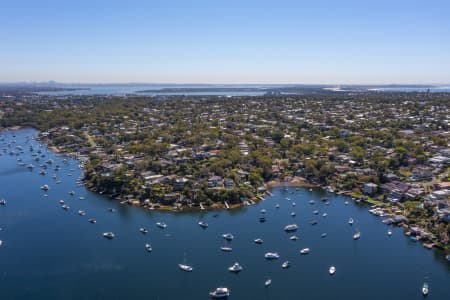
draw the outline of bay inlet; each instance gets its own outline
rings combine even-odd
[[[348,198],[318,190],[279,187],[272,190],[273,194],[255,205],[233,210],[217,210],[179,213],[151,211],[132,206],[122,205],[117,201],[91,192],[76,182],[81,175],[77,160],[53,154],[47,147],[30,138],[38,132],[31,129],[0,132],[0,197],[7,201],[0,208],[0,271],[1,299],[155,299],[210,299],[209,292],[226,285],[231,291],[231,299],[422,299],[421,289],[424,281],[428,281],[430,290],[428,299],[450,299],[450,265],[439,251],[428,250],[406,237],[401,228],[385,226],[377,217],[370,214],[366,205],[354,203],[345,204]],[[235,275],[227,270],[237,261],[244,269]],[[277,252],[281,258],[267,261],[264,256],[266,252]],[[287,224],[298,224],[297,232],[287,232],[283,230]],[[183,272],[177,264],[186,264],[193,267],[193,272]],[[104,232],[114,232],[115,238],[107,239],[102,236]],[[230,232],[234,237],[232,241],[225,240],[222,235]],[[46,174],[40,174],[40,165],[47,165]],[[300,249],[310,248],[308,255],[300,255]],[[265,210],[265,222],[260,222],[261,210]],[[284,261],[289,261],[289,268],[281,268]],[[40,190],[44,184],[50,185],[48,191]],[[209,225],[204,228],[198,225],[201,220]],[[362,233],[359,239],[352,239],[356,232]],[[157,222],[167,224],[166,228],[157,227]],[[224,246],[230,247],[233,251],[220,251]],[[336,271],[332,277],[329,272],[332,265]],[[355,221],[351,227],[348,223],[349,217]],[[146,244],[150,244],[153,251],[147,251]],[[270,286],[265,287],[265,282],[271,278]],[[63,210],[60,200],[69,208]],[[146,228],[148,232],[143,234],[140,228]],[[255,243],[254,239],[261,239],[263,243]],[[321,201],[326,196],[329,202]],[[290,239],[295,234],[299,239]],[[318,224],[310,225],[314,219]],[[31,163],[35,168],[27,168]],[[392,235],[386,234],[390,228]]]

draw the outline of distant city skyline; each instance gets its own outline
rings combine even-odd
[[[0,60],[0,82],[43,82],[52,80],[62,83],[91,83],[238,84],[368,84],[450,84],[450,1],[392,1],[382,0],[367,3],[355,0],[337,1],[210,1],[195,1],[169,0],[163,1],[69,1],[44,0],[40,1],[7,1],[0,5],[0,38],[2,42]]]

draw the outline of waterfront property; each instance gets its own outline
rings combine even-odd
[[[440,252],[427,250],[402,234],[402,228],[391,226],[392,236],[386,234],[386,227],[377,216],[369,213],[366,205],[351,201],[345,196],[314,190],[277,187],[262,202],[237,210],[222,210],[186,212],[166,212],[150,211],[127,205],[89,191],[77,184],[76,179],[80,174],[79,162],[56,155],[30,138],[36,131],[25,130],[13,132],[1,132],[2,147],[15,139],[17,145],[31,144],[61,169],[45,175],[18,165],[17,157],[26,162],[33,161],[32,152],[25,148],[16,155],[2,154],[0,158],[2,188],[0,197],[7,200],[7,205],[0,206],[1,231],[0,264],[3,270],[2,283],[2,299],[30,298],[37,299],[64,298],[68,295],[78,298],[123,298],[134,299],[151,296],[162,299],[205,299],[218,287],[228,287],[233,299],[263,298],[268,299],[294,299],[300,294],[309,299],[330,299],[342,294],[348,299],[422,299],[421,291],[425,276],[429,275],[429,298],[446,299],[450,297],[448,262]],[[284,232],[285,225],[292,223],[291,212],[295,201],[298,241],[290,241],[291,234]],[[310,226],[309,222],[314,210],[327,213],[327,217],[318,219],[318,225]],[[229,273],[227,268],[237,262],[246,268],[237,275]],[[179,265],[184,259],[193,267],[194,272],[181,272]],[[279,260],[266,260],[263,255],[268,252],[278,252]],[[358,242],[351,239],[356,229],[365,234]],[[233,252],[223,252],[219,249],[226,243],[233,247]],[[261,210],[265,210],[266,222],[260,223],[257,218]],[[222,238],[223,233],[232,233],[234,238],[229,243]],[[103,232],[114,232],[114,240],[101,237]],[[67,211],[61,210],[60,199],[72,208]],[[167,224],[166,229],[160,230],[155,226],[156,222]],[[303,257],[299,251],[304,248],[310,248],[311,252]],[[199,226],[199,219],[209,225],[206,230]],[[330,266],[335,266],[336,273],[330,277]],[[39,190],[45,183],[51,188],[47,191]],[[283,270],[281,264],[287,261],[290,267]],[[148,234],[142,234],[139,228],[148,228]],[[265,241],[261,244],[254,243],[255,237]],[[350,217],[354,219],[353,227],[347,224]],[[270,287],[264,288],[264,282],[270,279]],[[86,217],[80,217],[78,210],[86,212]],[[403,270],[401,275],[387,270]],[[57,179],[62,179],[62,184],[52,184]],[[321,238],[322,232],[327,232],[327,238]],[[99,221],[90,224],[89,218]],[[34,247],[30,253],[29,244]]]

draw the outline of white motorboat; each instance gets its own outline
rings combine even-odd
[[[193,267],[185,264],[178,264],[179,268],[184,271],[188,272],[192,272],[193,271]]]
[[[198,224],[200,227],[205,229],[206,228],[209,226],[208,223],[207,223],[204,221],[199,221]]]
[[[112,239],[116,236],[115,235],[113,232],[104,232],[103,235],[105,238]]]
[[[290,267],[290,262],[288,261],[284,261],[286,262],[283,262],[281,266],[282,266],[283,269],[286,269]]]
[[[299,239],[296,235],[294,235],[289,238],[289,239],[293,241],[295,241]]]
[[[345,201],[344,204],[347,205],[350,203],[347,201]]]
[[[313,214],[318,215],[319,213],[319,211],[318,210],[314,210],[313,213]]]
[[[388,230],[387,233],[388,236],[391,236],[392,235],[392,231],[390,230]]]
[[[329,273],[330,275],[334,275],[336,271],[336,268],[333,266],[332,265],[329,269]]]
[[[293,217],[297,216],[296,215],[296,212],[291,212],[290,216],[291,215]]]
[[[354,241],[355,240],[358,240],[360,238],[361,234],[360,232],[356,232],[353,236]]]
[[[86,214],[87,213],[83,210],[79,210],[78,213],[80,216],[85,216]]]
[[[45,191],[48,191],[50,189],[49,185],[45,184],[42,186],[41,185],[41,189]]]
[[[222,234],[222,236],[225,240],[230,241],[234,239],[234,236],[230,233],[224,233],[226,234]]]
[[[243,267],[237,262],[235,262],[235,263],[227,269],[231,272],[238,273],[243,270]]]
[[[257,244],[262,244],[263,242],[263,240],[259,238],[258,238],[253,241]]]
[[[61,206],[65,211],[66,209],[66,211],[70,209],[71,208],[67,205],[65,204]]]
[[[142,226],[139,230],[140,232],[144,234],[148,233],[148,229],[147,229],[143,227]]]
[[[268,252],[266,253],[265,253],[264,257],[269,260],[279,259],[278,258],[280,257],[278,253],[276,252]]]
[[[157,222],[156,224],[159,228],[164,229],[167,227],[167,226],[168,225],[163,222]]]
[[[230,296],[230,290],[226,287],[219,287],[215,290],[209,293],[212,298],[217,299],[221,299],[226,298]]]
[[[353,218],[349,218],[348,222],[351,226],[352,224],[353,226],[354,222]]]
[[[309,253],[310,253],[310,248],[304,248],[300,250],[301,255],[302,254],[305,255]]]
[[[146,243],[145,246],[146,251],[151,252],[152,250],[152,248],[150,244],[148,243]]]
[[[96,220],[91,218],[90,220],[89,218],[89,222],[93,224],[97,223],[96,222]]]
[[[276,203],[275,208],[279,208],[280,206],[281,205],[277,204]]]
[[[427,296],[429,292],[429,286],[427,282],[424,282],[422,288],[422,292],[423,296]]]
[[[59,199],[59,204],[64,205],[65,203],[65,201],[61,199],[60,201]]]
[[[270,286],[272,282],[271,279],[267,279],[264,284],[265,288],[266,287]]]
[[[316,202],[314,200],[310,200],[309,203],[310,204],[312,205]]]
[[[327,213],[323,213],[322,216],[323,217],[327,217]]]
[[[1,199],[0,201],[0,205],[1,205],[5,206],[6,204],[6,200],[5,199]]]
[[[220,247],[221,250],[225,252],[231,252],[232,251],[232,247],[227,246],[224,246]]]
[[[298,225],[296,224],[290,224],[288,225],[287,225],[284,227],[284,231],[289,232],[293,232],[297,230],[298,229]]]
[[[260,212],[261,214],[265,214],[266,213],[266,209],[261,209]]]
[[[323,238],[325,238],[327,235],[327,233],[322,233],[321,236]]]

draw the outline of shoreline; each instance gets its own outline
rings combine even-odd
[[[320,186],[316,184],[309,182],[304,178],[302,177],[296,176],[290,179],[291,180],[286,181],[279,179],[270,180],[264,184],[267,188],[282,187],[284,186],[289,187],[293,187],[314,188],[319,188]]]

